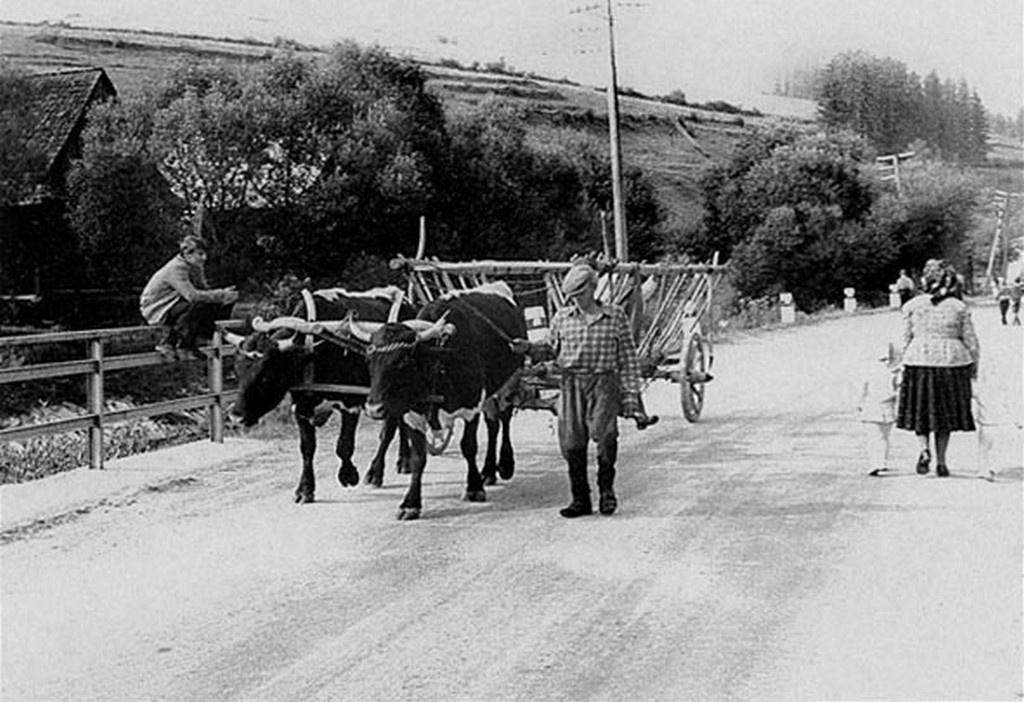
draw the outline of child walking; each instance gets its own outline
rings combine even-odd
[[[901,369],[901,359],[895,345],[890,342],[886,353],[878,358],[870,367],[863,382],[857,408],[858,418],[864,425],[870,468],[868,475],[878,477],[889,471],[890,439],[896,416],[896,405],[899,388]]]
[[[1018,400],[1016,412],[1012,406],[1014,403],[1008,399],[1009,392],[1005,386],[993,386],[987,373],[980,372],[978,381],[972,385],[972,410],[977,428],[977,461],[978,477],[992,482],[996,481],[996,468],[995,441],[996,435],[1000,435],[1004,440],[1011,437],[1014,430],[1020,431],[1024,426]]]

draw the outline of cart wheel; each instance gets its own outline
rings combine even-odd
[[[696,422],[700,415],[703,408],[706,382],[710,379],[709,371],[710,365],[710,354],[702,334],[694,333],[689,339],[686,348],[683,367],[679,379],[682,410],[686,419],[691,422]]]
[[[428,436],[427,447],[428,453],[435,456],[440,455],[445,451],[450,441],[453,431],[453,425],[449,425],[438,432],[431,431]]]

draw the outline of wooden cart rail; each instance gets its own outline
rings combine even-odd
[[[599,278],[596,297],[624,307],[630,315],[644,381],[667,379],[680,383],[684,413],[692,422],[699,416],[703,404],[704,386],[711,378],[709,371],[713,358],[711,340],[714,291],[726,267],[718,264],[716,256],[711,263],[699,264],[596,262]],[[511,287],[519,303],[526,309],[528,321],[542,327],[547,325],[556,311],[567,304],[560,287],[561,279],[574,262],[526,261],[502,261],[446,262],[435,259],[412,259],[400,257],[390,262],[393,268],[404,271],[408,281],[408,294],[416,304],[422,305],[450,292],[468,289],[500,279]],[[528,379],[531,384],[549,388],[557,385],[557,373],[544,371]]]
[[[89,468],[102,469],[104,461],[104,426],[111,423],[128,421],[191,409],[207,409],[209,413],[211,440],[222,444],[224,433],[224,410],[235,397],[236,389],[224,389],[223,372],[223,358],[236,352],[235,346],[223,343],[223,329],[239,326],[240,322],[227,321],[218,323],[211,346],[202,349],[207,357],[209,392],[113,411],[105,409],[104,379],[108,373],[126,369],[161,365],[169,363],[160,353],[152,352],[106,356],[106,344],[144,333],[153,333],[154,327],[132,327],[46,333],[20,336],[0,337],[0,349],[34,346],[44,344],[86,342],[86,359],[51,363],[41,363],[0,369],[0,385],[73,376],[84,376],[86,381],[87,412],[82,416],[35,424],[23,425],[0,429],[0,441],[14,441],[84,429],[88,430]]]

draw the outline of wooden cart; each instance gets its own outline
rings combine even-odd
[[[718,264],[716,259],[707,264],[650,264],[591,261],[600,275],[596,297],[622,306],[630,313],[645,386],[656,379],[666,379],[679,384],[681,406],[685,417],[692,422],[698,419],[702,411],[713,362],[713,295],[725,267]],[[560,290],[561,279],[573,264],[569,262],[488,261],[466,262],[445,262],[434,259],[413,259],[400,257],[392,261],[392,267],[403,271],[407,277],[408,293],[416,305],[422,305],[450,291],[471,288],[487,282],[502,280],[511,286],[517,300],[525,308],[531,339],[543,338],[548,322],[556,311],[567,303]],[[547,365],[527,368],[523,383],[537,390],[520,406],[553,409],[550,392],[559,386],[557,369]]]

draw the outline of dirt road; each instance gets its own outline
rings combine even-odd
[[[5,516],[2,551],[3,700],[606,700],[1021,699],[1022,691],[1021,605],[1022,547],[1021,432],[1012,426],[994,426],[997,482],[978,480],[973,436],[954,435],[948,480],[913,475],[914,437],[897,433],[894,452],[901,471],[886,479],[869,478],[853,408],[858,377],[898,329],[898,315],[883,312],[741,337],[719,346],[703,420],[694,426],[682,420],[674,385],[651,387],[647,403],[664,418],[645,433],[623,428],[618,514],[566,521],[556,514],[567,498],[567,484],[547,414],[523,413],[513,422],[519,462],[514,479],[490,489],[487,504],[460,502],[464,469],[452,451],[427,466],[423,520],[406,524],[393,520],[406,480],[389,472],[385,489],[342,489],[334,480],[335,460],[328,450],[319,459],[319,503],[297,507],[289,499],[299,472],[293,442],[190,448],[211,453],[206,466],[186,465],[181,449],[136,460],[122,475],[150,470],[150,479],[99,502],[44,495],[45,487],[1,489]],[[994,308],[981,306],[974,311],[984,350],[984,387],[1021,417],[1021,330],[998,325]],[[357,453],[365,464],[373,445],[364,439]]]

